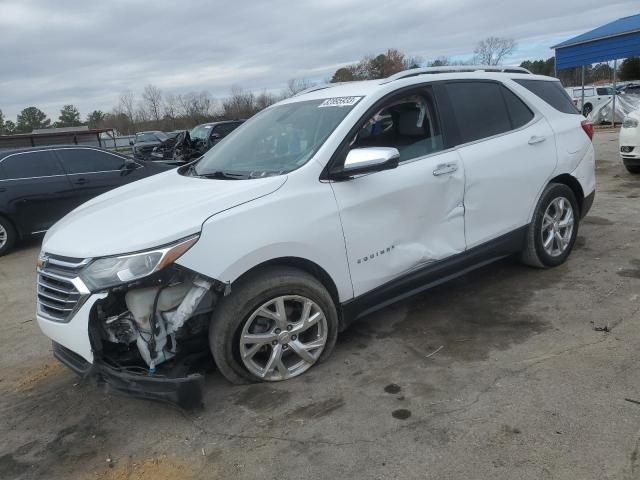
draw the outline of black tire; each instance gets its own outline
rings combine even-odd
[[[336,342],[338,327],[338,317],[335,304],[330,294],[315,277],[299,269],[285,266],[278,266],[259,269],[243,278],[233,285],[229,295],[220,299],[212,314],[209,331],[209,342],[211,351],[217,367],[227,380],[234,384],[241,384],[264,381],[246,368],[240,357],[240,333],[253,312],[266,302],[281,295],[299,295],[309,298],[321,308],[327,321],[327,339],[323,351],[314,365],[321,362],[331,354]]]
[[[580,216],[579,207],[573,192],[569,187],[563,184],[551,183],[546,187],[541,196],[536,207],[532,221],[528,229],[524,248],[521,255],[521,261],[527,265],[540,268],[545,268],[557,266],[565,262],[572,250],[577,236]],[[543,245],[542,234],[542,224],[544,215],[551,203],[560,196],[568,201],[571,206],[573,215],[573,228],[570,239],[564,251],[560,254],[556,256],[550,255],[545,249]]]
[[[629,173],[635,174],[639,174],[640,172],[640,166],[634,165],[625,165],[625,167]]]
[[[0,257],[10,252],[13,248],[17,240],[17,233],[10,221],[5,218],[0,216],[0,232],[6,232],[6,237],[4,241],[0,247]]]
[[[591,104],[588,103],[584,105],[583,112],[583,116],[588,117],[588,115],[592,112],[593,108]]]

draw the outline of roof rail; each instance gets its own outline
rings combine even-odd
[[[531,74],[531,72],[523,67],[515,66],[501,66],[479,65],[469,65],[467,66],[450,66],[430,67],[416,68],[402,71],[388,77],[380,83],[383,84],[397,80],[414,76],[426,74],[448,73],[461,72],[475,72],[479,71],[509,73],[520,73]]]
[[[306,94],[315,91],[331,88],[335,86],[340,85],[345,83],[347,82],[337,82],[333,83],[327,83],[314,86],[310,87],[295,94],[291,96],[294,97]]]

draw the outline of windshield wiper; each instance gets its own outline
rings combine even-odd
[[[227,171],[215,171],[213,172],[205,173],[197,175],[198,177],[205,178],[217,179],[232,180],[238,180],[245,179],[249,178],[249,174],[237,172]]]

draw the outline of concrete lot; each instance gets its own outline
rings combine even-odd
[[[50,345],[34,322],[34,267],[40,243],[34,241],[0,260],[0,479],[115,479],[286,478],[569,479],[640,479],[640,405],[624,399],[640,400],[640,243],[640,176],[633,177],[621,166],[617,154],[617,133],[599,132],[595,137],[599,183],[595,206],[581,226],[576,247],[567,264],[552,270],[534,270],[506,260],[407,301],[401,302],[357,323],[339,339],[333,358],[294,381],[231,387],[216,372],[208,375],[204,411],[186,413],[162,404],[106,395],[90,384],[85,385],[52,358]]]

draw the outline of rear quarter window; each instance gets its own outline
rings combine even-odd
[[[555,109],[563,113],[580,115],[580,113],[567,93],[561,85],[559,81],[537,80],[521,79],[514,79],[514,81],[533,93]]]

